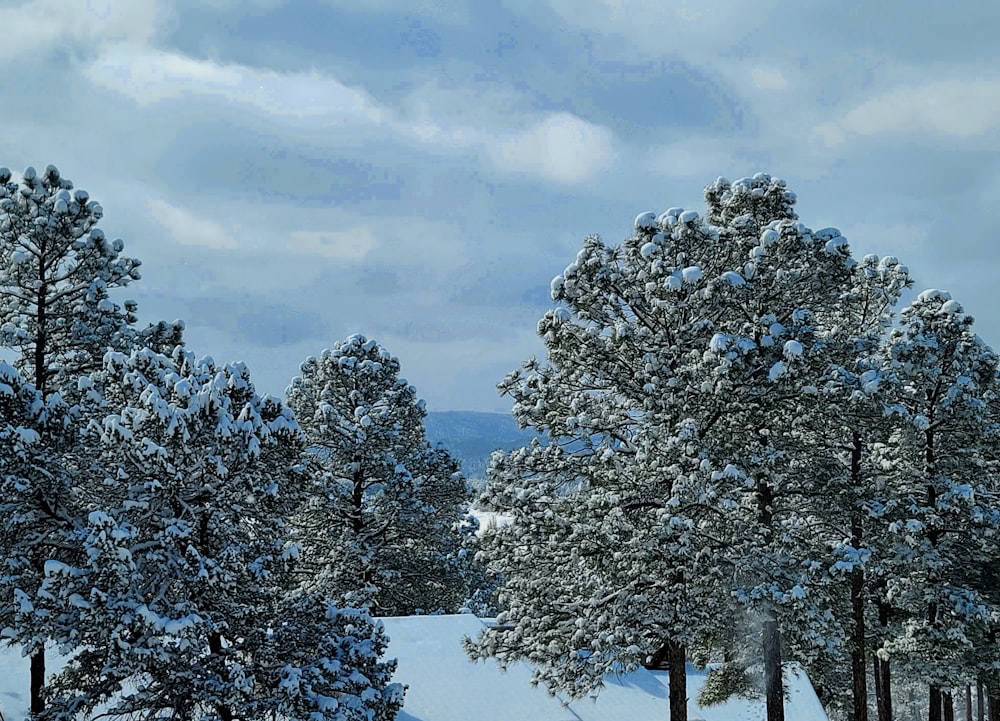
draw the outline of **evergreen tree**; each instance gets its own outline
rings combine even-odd
[[[444,449],[430,447],[421,424],[426,412],[413,387],[400,377],[400,362],[374,341],[355,334],[316,358],[308,358],[287,391],[287,399],[307,436],[314,487],[298,518],[302,536],[304,562],[311,571],[306,586],[350,603],[368,606],[376,615],[401,615],[442,610],[455,612],[469,596],[466,567],[469,562],[465,548],[476,526],[467,518],[468,494],[457,464]]]
[[[74,492],[74,474],[77,469],[72,453],[78,416],[57,393],[45,398],[11,366],[0,362],[0,549],[3,559],[0,569],[0,620],[6,642],[20,644],[31,657],[32,711],[41,711],[41,682],[44,678],[44,647],[56,626],[63,626],[64,617],[51,618],[33,614],[33,599],[42,582],[42,561],[49,556],[63,556],[76,547],[72,535],[76,524],[79,501]]]
[[[730,287],[722,294],[716,329],[701,372],[707,386],[721,401],[702,437],[716,464],[711,484],[730,505],[719,531],[730,539],[726,546],[736,569],[736,594],[750,611],[761,616],[769,719],[781,719],[780,652],[784,645],[809,667],[848,643],[854,680],[853,711],[858,721],[865,717],[867,707],[862,562],[866,555],[860,520],[859,486],[865,482],[862,453],[867,440],[863,425],[871,413],[859,413],[857,397],[873,387],[863,365],[887,327],[900,293],[910,282],[905,268],[894,258],[867,257],[856,262],[840,232],[832,227],[814,231],[797,221],[787,194],[782,208],[773,178],[757,176],[734,183],[718,182],[706,192],[710,220],[726,224],[720,231],[721,241],[741,247],[749,261],[726,277]],[[847,616],[825,569],[851,569],[852,612]],[[790,635],[781,643],[778,626],[783,615]]]
[[[78,375],[99,368],[106,350],[127,351],[136,345],[149,345],[161,351],[182,345],[182,322],[160,323],[141,330],[134,328],[136,304],[127,300],[122,307],[110,300],[109,292],[139,278],[140,261],[124,255],[122,240],[110,241],[97,225],[104,213],[100,205],[49,164],[41,175],[32,167],[25,168],[20,182],[15,182],[9,169],[0,167],[0,345],[18,351],[13,364],[44,396],[70,388]],[[42,526],[10,536],[8,554],[20,557],[33,551],[30,545],[51,531],[52,509],[60,508],[61,522],[67,527],[81,522],[81,517],[71,518],[73,486],[67,464],[76,463],[72,455],[63,459],[63,469],[52,469],[44,482],[38,476],[31,492],[18,496],[24,504],[17,509],[17,518],[35,518]],[[39,645],[32,654],[31,709],[39,712],[43,707],[44,651]],[[34,548],[36,572],[58,549],[51,544],[46,548]]]
[[[817,454],[806,429],[820,426],[815,414],[833,399],[819,394],[832,366],[843,366],[885,328],[886,315],[907,279],[893,264],[868,257],[859,267],[836,229],[812,231],[796,221],[794,198],[782,181],[763,174],[733,183],[720,179],[706,190],[707,215],[680,209],[637,217],[634,235],[616,248],[589,237],[577,258],[553,284],[553,299],[561,304],[542,319],[538,329],[547,350],[546,362],[531,360],[500,384],[501,391],[514,397],[516,419],[553,439],[494,459],[485,500],[515,519],[511,525],[485,537],[483,556],[504,579],[505,625],[486,633],[471,653],[530,659],[551,687],[579,695],[599,685],[603,673],[634,666],[645,655],[671,656],[671,718],[683,718],[683,643],[705,644],[760,617],[769,719],[782,718],[780,616],[804,625],[786,641],[801,653],[841,642],[843,632],[810,589],[818,587],[828,536],[817,532],[826,516],[824,500],[841,476],[833,453]],[[744,613],[745,621],[733,623],[732,613]],[[745,611],[731,607],[733,595]]]
[[[941,721],[947,690],[976,677],[978,670],[974,650],[982,647],[991,618],[999,611],[989,592],[973,579],[967,567],[971,558],[997,558],[996,536],[1000,515],[995,506],[998,468],[994,450],[999,433],[991,407],[997,400],[997,355],[972,331],[973,320],[947,292],[926,290],[902,314],[902,323],[886,341],[883,357],[894,381],[887,395],[887,413],[897,420],[896,432],[884,452],[887,479],[879,514],[886,526],[885,599],[898,619],[894,635],[883,643],[883,654],[898,658],[904,668],[929,686],[928,721]]]
[[[545,364],[532,358],[500,384],[501,392],[514,398],[514,418],[550,440],[493,459],[483,502],[514,517],[511,524],[485,536],[483,555],[490,569],[503,578],[501,624],[470,649],[475,656],[497,656],[502,664],[521,657],[533,661],[537,680],[577,697],[598,688],[604,675],[658,657],[668,661],[671,685],[670,718],[686,718],[685,646],[703,634],[716,616],[718,596],[698,593],[718,571],[705,562],[710,548],[680,501],[700,465],[691,420],[698,412],[684,394],[692,381],[690,367],[711,337],[711,301],[703,292],[706,278],[721,274],[735,259],[697,215],[673,209],[660,216],[645,212],[635,220],[635,234],[620,246],[608,246],[597,236],[588,237],[575,262],[552,282],[553,299],[560,304],[539,322],[539,333],[548,351]]]
[[[44,393],[59,386],[83,372],[98,368],[106,349],[126,350],[134,345],[134,335],[129,326],[135,322],[133,303],[123,308],[109,300],[109,290],[124,286],[139,278],[140,261],[123,255],[122,240],[109,241],[98,225],[104,209],[83,190],[73,190],[73,184],[50,164],[40,176],[31,166],[25,169],[20,183],[13,182],[10,170],[0,167],[0,342],[21,352],[14,364]]]
[[[304,439],[289,409],[274,398],[257,396],[244,365],[217,366],[210,358],[199,360],[177,348],[172,359],[143,348],[128,354],[108,353],[104,369],[80,383],[89,439],[100,446],[101,475],[93,477],[105,506],[91,511],[79,534],[84,556],[77,564],[48,560],[33,613],[72,617],[73,635],[52,640],[75,652],[52,683],[51,700],[43,718],[68,719],[109,703],[110,713],[137,718],[221,719],[282,717],[328,719],[392,719],[401,701],[401,688],[388,682],[394,665],[377,660],[387,644],[381,630],[362,611],[341,610],[319,595],[293,592],[293,569],[298,550],[286,521],[301,498],[302,479],[296,470]]]

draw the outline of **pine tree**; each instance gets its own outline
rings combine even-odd
[[[313,570],[305,585],[349,603],[367,606],[378,615],[401,615],[442,610],[455,612],[469,595],[466,567],[469,562],[465,547],[475,527],[467,519],[468,493],[457,464],[443,448],[432,448],[426,440],[422,422],[426,412],[413,387],[400,377],[400,363],[376,342],[354,334],[317,358],[308,358],[287,391],[287,399],[307,436],[315,487],[297,519],[301,527],[304,563]]]
[[[837,394],[824,388],[833,367],[852,366],[853,356],[877,338],[906,279],[904,268],[872,257],[859,264],[836,229],[813,231],[796,221],[794,198],[782,181],[763,174],[732,183],[721,179],[706,190],[707,215],[680,209],[637,217],[633,236],[617,247],[589,237],[577,258],[553,284],[554,309],[538,325],[548,355],[544,363],[532,359],[499,386],[514,398],[516,419],[553,439],[494,459],[485,500],[515,518],[510,526],[485,537],[483,555],[505,579],[506,620],[516,631],[488,630],[472,654],[527,658],[540,667],[537,677],[568,693],[584,693],[600,683],[601,674],[635,665],[643,654],[682,657],[670,670],[680,686],[672,696],[671,714],[683,714],[683,641],[702,647],[760,618],[769,719],[782,718],[780,618],[794,619],[796,632],[783,642],[805,655],[842,642],[843,628],[830,615],[820,589],[829,534],[819,531],[828,515],[825,500],[846,475],[832,448],[817,454],[813,442],[820,415]],[[745,621],[732,623],[733,614],[745,613]],[[733,593],[744,611],[730,605]]]
[[[719,232],[724,242],[742,247],[748,262],[725,277],[731,287],[723,295],[715,333],[701,373],[706,387],[720,399],[711,427],[701,437],[714,458],[713,486],[734,512],[722,517],[732,561],[738,569],[736,592],[749,611],[761,614],[769,719],[782,718],[778,652],[785,646],[812,669],[846,644],[851,648],[855,714],[863,719],[866,708],[862,596],[846,615],[842,585],[831,582],[830,571],[851,569],[852,594],[863,585],[864,539],[855,522],[861,513],[856,497],[863,478],[864,423],[871,411],[860,412],[855,398],[873,387],[863,365],[887,327],[900,293],[910,283],[905,268],[894,258],[854,260],[844,237],[834,227],[813,231],[798,221],[782,182],[760,175],[734,183],[719,181],[706,192],[709,219],[726,225]],[[789,634],[779,640],[781,616]]]
[[[135,344],[129,327],[134,321],[134,303],[123,309],[109,299],[109,290],[124,286],[139,278],[139,261],[122,254],[122,240],[109,241],[97,224],[104,214],[101,205],[61,175],[56,167],[50,164],[40,176],[31,166],[25,169],[20,183],[13,182],[10,170],[0,167],[0,341],[6,346],[21,350],[15,365],[44,393],[83,372],[97,368],[106,349],[126,350]]]
[[[63,617],[52,618],[34,614],[33,598],[42,581],[42,559],[52,555],[66,555],[68,549],[74,549],[73,534],[79,501],[75,496],[73,476],[77,468],[67,450],[73,447],[78,416],[57,393],[45,398],[11,366],[0,362],[0,550],[3,560],[0,570],[0,586],[4,591],[0,606],[0,624],[5,630],[5,642],[21,644],[32,657],[32,681],[44,677],[44,646],[56,627],[63,623]],[[40,686],[33,686],[33,711],[40,711]]]
[[[46,718],[72,718],[109,703],[111,713],[138,718],[160,718],[165,711],[184,719],[266,718],[270,715],[338,719],[392,719],[401,701],[401,689],[388,683],[394,666],[377,660],[387,644],[381,630],[363,612],[339,609],[322,596],[295,592],[293,571],[298,549],[286,520],[301,499],[303,481],[297,468],[304,439],[289,409],[275,398],[258,396],[242,363],[222,366],[176,349],[172,359],[142,348],[129,354],[108,353],[104,368],[80,383],[88,437],[99,445],[102,474],[91,477],[105,505],[90,512],[80,534],[83,556],[77,563],[47,561],[35,611],[71,617],[75,635],[52,639],[75,652],[53,682]]]
[[[710,633],[726,600],[713,590],[712,578],[721,585],[725,572],[709,560],[714,544],[699,529],[699,517],[709,504],[693,490],[703,458],[697,439],[701,408],[693,370],[711,338],[715,304],[708,285],[739,261],[738,249],[718,243],[718,230],[703,224],[697,213],[672,209],[659,216],[646,212],[635,219],[635,233],[620,246],[608,246],[597,236],[588,237],[575,262],[552,282],[552,299],[560,304],[539,322],[539,332],[548,353],[544,363],[531,359],[498,386],[514,399],[514,417],[550,440],[492,459],[484,501],[514,518],[511,524],[485,536],[482,553],[490,569],[503,577],[501,624],[469,649],[475,657],[498,656],[501,664],[523,657],[535,664],[537,680],[577,697],[598,689],[605,674],[631,668],[654,657],[667,660],[670,672],[670,718],[686,718],[685,646]]]
[[[183,345],[181,322],[155,324],[140,330],[135,328],[137,306],[132,300],[120,306],[110,299],[110,292],[140,278],[140,261],[124,255],[122,240],[109,240],[98,226],[104,209],[83,190],[78,189],[51,164],[40,174],[32,167],[25,168],[20,182],[13,181],[10,169],[0,167],[0,344],[18,352],[13,364],[45,396],[71,388],[77,376],[99,368],[106,350],[125,351],[146,344],[160,351]],[[47,508],[61,508],[65,523],[74,523],[67,516],[71,507],[72,484],[47,482],[23,497],[22,516],[44,518]],[[32,657],[32,710],[43,709],[44,651],[38,646]],[[15,544],[32,543],[44,530],[40,528],[13,538]],[[37,549],[37,570],[54,549]]]
[[[969,558],[995,558],[998,550],[995,538],[1000,516],[994,505],[998,467],[993,449],[999,432],[990,406],[997,401],[997,355],[972,331],[973,319],[945,291],[923,291],[902,314],[902,323],[886,341],[884,354],[887,371],[895,376],[885,410],[897,420],[897,429],[884,455],[888,471],[883,507],[890,554],[884,561],[887,578],[885,596],[900,619],[897,634],[884,643],[884,654],[898,657],[904,668],[929,685],[928,721],[941,721],[946,690],[977,675],[976,661],[969,651],[980,646],[996,607],[966,570]]]

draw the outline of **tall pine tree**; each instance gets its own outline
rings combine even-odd
[[[885,588],[883,597],[897,618],[895,632],[883,645],[883,654],[898,657],[906,671],[928,684],[928,720],[942,721],[947,691],[977,676],[977,661],[970,651],[981,646],[991,619],[998,611],[989,594],[969,573],[969,558],[996,559],[1000,513],[993,502],[998,491],[998,466],[994,451],[999,432],[990,405],[997,403],[997,356],[973,330],[973,320],[947,292],[928,289],[902,312],[902,323],[885,341],[884,361],[893,381],[886,398],[886,412],[897,421],[896,430],[883,455],[888,471],[879,515],[886,527]]]
[[[499,386],[514,398],[514,416],[552,439],[494,459],[486,495],[491,504],[514,517],[511,525],[486,536],[483,557],[505,578],[506,626],[487,631],[471,653],[529,659],[539,667],[538,678],[568,693],[583,693],[598,685],[602,674],[636,665],[645,655],[672,658],[671,718],[684,718],[683,643],[707,644],[748,623],[732,623],[731,614],[762,618],[762,648],[770,720],[783,718],[780,619],[811,619],[812,625],[784,640],[798,650],[838,641],[842,632],[823,614],[823,599],[808,592],[819,574],[807,561],[826,547],[814,528],[837,470],[832,451],[819,457],[804,431],[809,418],[830,401],[818,391],[834,364],[845,364],[858,349],[859,337],[877,337],[906,276],[874,257],[859,267],[836,229],[813,231],[796,221],[793,196],[782,181],[762,174],[732,183],[721,179],[706,190],[707,215],[680,209],[637,217],[634,235],[617,247],[589,237],[575,260],[553,283],[554,308],[538,325],[548,355],[544,363],[532,359]]]
[[[375,341],[354,334],[317,358],[308,358],[287,391],[287,399],[306,435],[311,460],[312,492],[299,515],[305,564],[312,570],[306,585],[351,603],[367,606],[377,615],[406,615],[420,612],[457,611],[469,595],[466,546],[474,527],[467,516],[468,492],[456,461],[444,449],[430,447],[422,423],[426,412],[413,387],[400,377],[400,362]]]
[[[124,349],[130,345],[129,323],[135,321],[130,312],[109,300],[108,291],[139,278],[138,261],[121,255],[122,241],[109,241],[97,226],[104,209],[83,190],[73,191],[73,184],[50,164],[40,176],[32,166],[25,169],[18,184],[7,168],[0,168],[0,344],[20,351],[14,365],[31,380],[43,396],[71,380],[75,374],[98,366],[106,348]],[[44,707],[42,692],[45,674],[44,647],[32,648],[31,707],[36,713]],[[50,484],[32,495],[36,508],[26,512],[35,513],[47,507],[69,509],[66,486]],[[37,550],[36,567],[52,551]]]

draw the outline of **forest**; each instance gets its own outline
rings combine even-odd
[[[405,701],[378,617],[466,610],[497,617],[497,624],[466,644],[470,659],[531,662],[537,682],[579,698],[598,689],[604,676],[659,662],[670,670],[669,719],[686,721],[685,664],[712,665],[703,705],[740,693],[766,697],[768,721],[784,720],[781,663],[794,659],[806,668],[832,719],[904,719],[899,690],[919,689],[921,719],[951,721],[966,694],[983,694],[992,719],[1000,718],[998,431],[998,359],[958,300],[940,289],[915,292],[907,267],[893,256],[854,256],[839,229],[803,225],[786,182],[766,174],[706,186],[705,209],[639,213],[632,234],[618,245],[592,235],[551,286],[552,307],[536,328],[547,352],[499,381],[517,422],[537,437],[514,451],[494,453],[476,498],[449,451],[426,440],[424,404],[401,375],[401,363],[375,340],[355,334],[304,361],[283,399],[257,394],[246,365],[196,355],[185,346],[183,323],[139,323],[136,303],[114,299],[140,277],[140,263],[98,228],[104,209],[50,165],[43,172],[0,169],[0,343],[11,362],[0,364],[0,536],[5,558],[0,584],[0,625],[5,642],[31,656],[33,718],[68,720],[104,713],[140,719],[393,719]],[[510,522],[481,530],[469,512],[473,504]],[[69,657],[63,671],[46,674],[46,653]]]

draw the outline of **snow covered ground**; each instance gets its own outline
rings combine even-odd
[[[19,649],[3,648],[0,652],[0,710],[3,714],[5,721],[19,721],[28,715],[30,701],[29,697],[30,665],[29,659],[21,656]]]
[[[663,721],[667,716],[668,697],[666,672],[640,670],[626,676],[607,679],[606,686],[596,700],[586,699],[571,702],[530,685],[531,670],[525,663],[514,664],[503,674],[494,662],[470,663],[460,643],[464,636],[476,637],[483,623],[473,615],[431,616],[382,619],[391,640],[388,655],[400,660],[394,680],[409,685],[404,706],[396,721],[510,721],[515,718],[536,721]],[[0,649],[0,705],[5,721],[20,721],[28,716],[29,660],[21,656],[18,649]],[[689,721],[764,721],[764,702],[736,699],[712,708],[701,708],[693,701],[704,680],[704,673],[688,666]],[[786,670],[786,717],[798,721],[828,721],[805,673],[796,673],[793,666]],[[49,658],[50,668],[58,664],[58,658]]]
[[[664,721],[668,712],[667,674],[641,669],[627,676],[607,678],[605,687],[596,700],[587,699],[569,702],[565,698],[551,696],[543,689],[530,686],[531,669],[525,663],[514,664],[503,674],[493,661],[475,664],[469,661],[461,645],[463,636],[475,637],[482,627],[482,621],[471,615],[394,618],[382,619],[391,640],[388,655],[398,658],[400,664],[393,679],[409,686],[398,721],[508,721],[512,719],[532,719],[536,721]],[[766,718],[763,700],[753,701],[735,699],[719,706],[701,709],[694,700],[705,679],[705,674],[688,665],[688,721],[762,721]],[[827,721],[826,715],[807,677],[790,665],[786,670],[786,717],[798,721]]]

